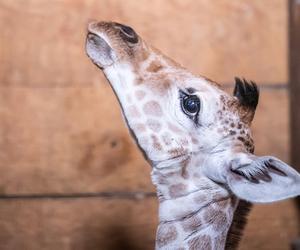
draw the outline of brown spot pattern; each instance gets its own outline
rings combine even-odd
[[[176,240],[178,234],[175,226],[171,225],[163,224],[161,225],[160,225],[158,229],[157,236],[156,240],[158,247],[162,247]]]
[[[130,118],[137,118],[141,116],[141,115],[140,113],[136,107],[137,106],[132,105],[128,107],[128,115],[132,117]]]
[[[173,157],[181,156],[187,153],[187,150],[186,150],[181,147],[179,148],[175,148],[168,150],[168,152],[172,158]]]
[[[167,146],[172,144],[172,138],[170,134],[166,133],[162,135],[162,139],[165,145]]]
[[[170,80],[166,78],[165,74],[158,74],[156,78],[156,79],[151,78],[147,83],[147,87],[153,92],[157,95],[164,96],[166,92],[167,92],[171,85],[171,84]]]
[[[167,178],[163,175],[158,175],[157,180],[158,184],[165,185],[169,184],[169,182]]]
[[[162,146],[159,141],[159,140],[155,135],[151,135],[151,139],[152,139],[153,146],[155,149],[160,151],[161,149],[162,151]]]
[[[226,209],[229,204],[231,201],[231,199],[224,199],[226,200],[222,200],[220,201],[215,203],[215,205],[219,207],[221,209],[219,210],[223,210]]]
[[[210,206],[211,207],[208,207],[204,213],[203,217],[205,222],[208,224],[212,224],[217,216],[218,216],[219,211],[218,211]]]
[[[177,184],[174,184],[169,187],[169,194],[171,198],[176,198],[181,196],[185,194],[187,189],[187,186],[185,184],[181,183]]]
[[[172,132],[177,133],[182,133],[183,131],[178,127],[177,126],[170,123],[168,123],[168,127]]]
[[[202,236],[195,237],[188,241],[189,249],[192,250],[201,250],[199,249],[207,250],[211,250],[212,248],[212,244],[210,236],[206,235],[200,235]]]
[[[219,123],[223,125],[217,129],[218,133],[223,133],[221,134],[235,136],[235,139],[241,141],[247,151],[253,153],[254,151],[254,143],[249,132],[249,126],[250,122],[245,121],[242,114],[241,114],[243,107],[240,107],[235,99],[227,98],[225,96],[221,96],[220,99],[223,104],[224,110],[226,110],[218,119],[222,121]],[[229,117],[233,115],[238,115],[239,117],[239,121],[235,121],[231,118]],[[221,113],[220,114],[223,112],[217,111]],[[247,110],[244,112],[248,112]]]
[[[162,69],[163,67],[159,61],[152,61],[146,70],[151,73],[155,73]]]
[[[196,214],[192,216],[188,218],[187,218],[182,222],[182,226],[184,231],[189,232],[199,230],[199,228],[202,224],[201,218]]]
[[[143,48],[140,53],[140,55],[139,53],[140,59],[141,61],[145,61],[149,58],[150,54],[147,47],[143,46]]]
[[[217,231],[223,231],[227,226],[227,218],[225,213],[221,211],[219,211],[219,213],[215,219],[213,226],[213,228]]]
[[[245,138],[240,136],[236,138],[242,142],[245,142]]]
[[[136,123],[138,124],[134,124],[133,123],[132,128],[135,132],[142,133],[146,131],[147,129],[145,125],[141,123]]]
[[[190,159],[190,158],[185,159],[187,160],[182,161],[181,174],[181,175],[184,179],[188,179],[189,177],[189,173],[187,169],[191,160]]]
[[[143,107],[143,111],[144,109],[145,114],[155,116],[162,116],[163,114],[162,110],[159,104],[160,103],[158,103],[154,101],[151,101],[147,102]]]
[[[229,131],[230,135],[235,135],[236,133],[236,131],[232,130]]]
[[[157,120],[149,119],[147,121],[147,125],[151,130],[155,132],[159,132],[162,126],[161,125]]]
[[[192,137],[192,143],[196,145],[196,144],[200,143],[199,142],[196,138]]]
[[[138,101],[139,100],[140,101],[141,100],[145,97],[146,93],[145,92],[141,90],[137,90],[135,93],[135,95]]]
[[[253,140],[250,136],[249,134],[244,134],[240,133],[240,134],[241,135],[236,138],[243,143],[247,151],[253,153],[254,151],[254,144]]]
[[[217,231],[221,231],[225,229],[227,225],[227,218],[225,213],[219,210],[214,209],[214,208],[211,207],[207,209],[204,214],[204,219],[207,224],[212,224],[213,228]]]

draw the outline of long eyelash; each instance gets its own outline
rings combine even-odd
[[[197,112],[193,120],[195,124],[197,127],[200,126],[198,116],[199,118],[199,112]]]

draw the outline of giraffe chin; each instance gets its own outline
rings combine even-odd
[[[90,57],[94,64],[95,64],[102,69],[112,65],[115,61],[114,58],[115,58],[113,50],[105,40],[105,39],[100,36],[97,34],[90,32],[88,32],[86,40],[86,51],[88,56]]]

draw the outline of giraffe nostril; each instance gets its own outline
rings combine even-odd
[[[134,36],[135,34],[134,30],[131,28],[131,27],[120,24],[119,26],[123,33],[124,33],[129,36]]]
[[[138,41],[138,37],[135,31],[130,27],[122,24],[116,23],[115,22],[115,27],[119,29],[120,31],[120,36],[125,40],[133,44],[137,43]]]

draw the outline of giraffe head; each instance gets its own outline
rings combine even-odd
[[[295,170],[275,157],[269,156],[258,157],[253,154],[254,150],[250,127],[258,101],[259,93],[257,86],[253,82],[237,79],[233,95],[229,95],[221,89],[219,85],[203,77],[195,76],[191,73],[156,49],[150,46],[130,27],[115,22],[93,22],[88,25],[88,32],[86,46],[87,54],[96,65],[102,69],[118,99],[126,122],[139,147],[155,170],[165,174],[171,169],[184,168],[182,172],[191,181],[197,182],[197,176],[204,176],[224,187],[240,198],[254,202],[269,202],[299,195],[300,191],[300,176]]]

